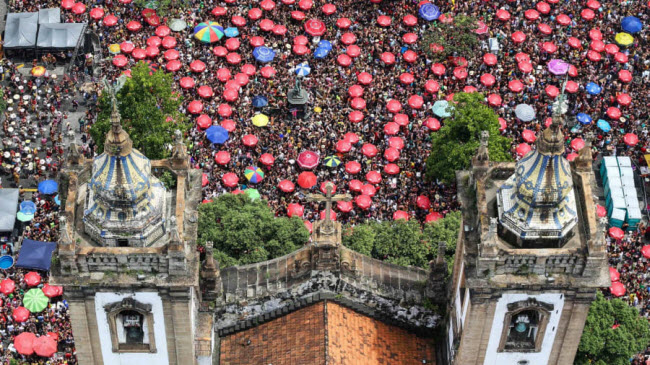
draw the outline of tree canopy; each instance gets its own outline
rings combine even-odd
[[[214,255],[222,267],[260,262],[288,254],[303,246],[309,240],[309,233],[300,218],[276,218],[265,200],[252,200],[245,194],[226,194],[217,198],[212,202],[199,205],[198,244],[204,244],[208,241],[212,241],[215,249]]]
[[[342,237],[343,245],[353,250],[380,260],[404,266],[412,266],[427,267],[428,262],[436,257],[438,242],[444,241],[447,243],[446,250],[446,257],[450,266],[453,261],[460,222],[460,212],[451,212],[444,218],[432,223],[425,224],[423,229],[416,220],[408,221],[401,220],[395,221],[372,222],[346,228]]]
[[[648,320],[640,316],[638,310],[619,299],[608,300],[599,292],[596,300],[591,304],[575,361],[575,365],[626,365],[630,363],[630,358],[635,354],[645,349],[650,341],[650,331]]]
[[[500,134],[498,117],[494,111],[483,102],[484,96],[480,93],[457,93],[454,97],[454,107],[449,118],[445,119],[445,124],[441,129],[431,134],[431,152],[427,162],[427,178],[432,179],[438,179],[447,183],[453,182],[455,178],[455,171],[467,169],[480,144],[480,135],[483,130],[488,131],[490,135],[488,143],[488,148],[491,161],[507,161],[511,160],[510,150],[512,141]]]
[[[453,56],[456,57],[469,57],[479,50],[479,41],[476,33],[474,32],[478,27],[476,19],[469,16],[459,14],[455,17],[453,22],[449,23],[435,22],[433,26],[428,29],[423,38],[423,45],[429,57],[435,61],[441,61]]]
[[[122,126],[129,134],[134,143],[134,147],[151,159],[160,159],[168,157],[170,152],[166,147],[173,142],[174,131],[178,129],[184,132],[188,130],[190,126],[185,116],[178,111],[182,103],[182,96],[172,90],[173,75],[160,70],[152,72],[148,64],[140,61],[131,71],[131,75],[116,95],[121,116]],[[110,130],[110,119],[112,108],[110,96],[105,93],[100,97],[99,102],[100,111],[96,121],[90,129],[90,133],[100,152],[103,151],[106,133]]]

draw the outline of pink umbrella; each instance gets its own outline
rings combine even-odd
[[[446,70],[445,66],[439,63],[434,63],[431,68],[432,72],[436,75],[439,76],[441,76],[445,74]]]
[[[517,44],[523,43],[526,39],[527,38],[525,34],[526,33],[524,33],[520,31],[515,31],[511,36],[512,41]]]
[[[367,157],[372,157],[376,156],[378,152],[377,148],[374,145],[367,143],[362,146],[362,153]]]
[[[319,188],[322,193],[325,194],[327,193],[327,188],[326,190],[327,184],[332,184],[333,186],[332,191],[333,195],[336,191],[337,189],[337,187],[333,182],[328,180],[328,181],[323,182],[321,183]]]
[[[5,294],[3,295],[8,295],[14,291],[15,289],[15,283],[13,280],[6,278],[7,279],[3,279],[0,283],[0,293]]]
[[[319,165],[320,157],[316,152],[310,151],[302,151],[297,158],[297,162],[300,167],[304,169],[312,169]]]
[[[408,125],[409,121],[409,119],[408,115],[402,113],[398,113],[393,116],[393,122],[397,123],[400,126],[404,126]]]
[[[125,41],[120,44],[120,49],[122,53],[130,54],[133,51],[135,47],[133,43]]]
[[[254,135],[250,134],[248,134],[244,136],[243,135],[242,140],[244,145],[248,147],[252,147],[256,146],[258,142],[258,138]]]
[[[358,162],[354,161],[350,161],[345,164],[345,171],[350,174],[356,174],[360,172],[361,170],[361,164]]]
[[[620,70],[618,73],[619,80],[625,83],[628,83],[632,81],[632,75],[630,71],[626,70]]]
[[[381,61],[385,63],[387,65],[391,65],[395,63],[395,55],[389,52],[383,52],[380,57]]]
[[[394,99],[392,99],[388,101],[386,105],[387,110],[391,113],[396,113],[402,110],[402,106],[401,106],[400,102]]]
[[[336,26],[342,29],[348,29],[351,25],[352,23],[350,19],[346,18],[339,18],[336,23]]]
[[[353,123],[358,123],[362,121],[364,116],[362,112],[358,111],[354,110],[356,111],[352,111],[348,116],[349,121]]]
[[[384,151],[384,158],[390,162],[394,162],[395,160],[399,159],[400,154],[399,150],[398,150],[394,148],[389,148]]]
[[[491,66],[493,66],[497,64],[497,56],[491,53],[485,53],[483,57],[483,61],[486,65]]]
[[[402,36],[402,41],[407,44],[413,44],[417,42],[418,38],[418,36],[414,33],[407,33]]]
[[[231,79],[231,72],[229,69],[223,68],[219,68],[216,73],[218,81],[225,82]]]
[[[566,158],[568,162],[569,160],[570,162],[575,160],[579,155],[576,153],[572,152],[572,153],[567,154]]]
[[[357,98],[353,98],[350,102],[350,106],[354,109],[360,110],[365,109],[366,105],[366,101],[362,98],[358,97]]]
[[[473,31],[477,34],[486,34],[489,32],[489,28],[488,27],[485,23],[481,21],[477,21],[477,24],[478,28]]]
[[[546,94],[550,97],[552,98],[556,98],[559,94],[559,90],[556,86],[550,85],[548,85],[545,89]]]
[[[313,36],[320,36],[324,35],[327,29],[326,28],[325,24],[321,21],[317,19],[310,19],[305,22],[304,28],[307,33]]]
[[[569,66],[569,70],[568,72],[569,76],[573,77],[577,77],[578,73],[577,72],[577,68],[575,66],[571,65]]]
[[[254,36],[250,38],[249,43],[251,46],[252,47],[256,47],[263,46],[265,43],[264,38],[259,36]]]
[[[407,15],[403,17],[402,21],[404,24],[405,25],[411,27],[417,25],[418,20],[417,19],[414,15],[410,14],[407,14]]]
[[[147,46],[158,47],[161,45],[162,41],[160,37],[156,36],[151,36],[153,37],[149,37],[146,42]]]
[[[340,66],[347,67],[352,63],[352,59],[346,54],[341,54],[337,56],[337,62]]]
[[[336,151],[342,153],[346,153],[350,151],[352,147],[352,146],[350,142],[346,140],[338,140],[336,144]]]
[[[571,141],[570,146],[570,147],[574,150],[578,151],[583,148],[584,148],[585,144],[584,140],[581,138],[575,138]]]
[[[526,129],[522,131],[522,137],[526,143],[534,143],[536,139],[536,136],[534,131],[527,129]]]
[[[636,134],[630,133],[626,133],[623,138],[624,143],[629,146],[635,146],[639,141],[638,137]]]
[[[410,96],[407,102],[409,106],[413,109],[421,109],[424,103],[424,101],[422,97],[418,95],[414,95]]]
[[[158,56],[159,52],[160,52],[158,47],[148,46],[145,50],[146,54],[148,58],[153,58],[157,56]]]
[[[74,0],[62,0],[61,3],[61,7],[67,10],[71,9],[74,5],[75,4]]]
[[[642,255],[646,258],[650,258],[650,245],[644,245],[641,250]]]
[[[310,235],[313,231],[312,223],[306,220],[303,222],[305,226],[305,228],[309,231]],[[283,2],[286,1],[288,0],[283,0]],[[289,0],[292,1],[296,1],[294,0]]]
[[[541,33],[545,35],[549,35],[552,33],[552,29],[549,25],[544,23],[540,23],[539,25],[538,23],[538,29],[540,32]]]
[[[428,130],[436,131],[440,129],[441,125],[439,121],[435,118],[431,117],[429,117],[424,124],[426,128],[430,129]]]
[[[496,79],[493,75],[489,74],[483,74],[480,78],[480,83],[487,87],[490,87],[494,85],[496,81]]]
[[[335,221],[336,221],[337,215],[335,211],[334,210],[330,210],[330,220]],[[323,220],[325,219],[326,215],[326,211],[321,211],[320,214],[320,219]]]
[[[568,40],[568,43],[570,47],[576,49],[581,48],[581,42],[578,38],[574,37],[570,37]]]
[[[597,216],[600,218],[606,217],[607,215],[607,211],[605,207],[600,205],[597,205]]]
[[[529,144],[525,143],[522,143],[516,146],[516,152],[519,157],[523,157],[524,156],[532,150],[531,146]]]
[[[414,78],[413,74],[404,72],[400,75],[399,79],[401,83],[407,85],[413,82],[414,82]]]
[[[507,128],[507,124],[504,118],[498,118],[499,124],[500,125],[499,130],[501,132],[505,131]]]
[[[225,186],[230,188],[234,187],[238,185],[239,180],[238,176],[235,173],[229,172],[222,176],[222,181]]]
[[[487,98],[488,104],[491,106],[497,107],[501,105],[502,101],[502,99],[500,95],[496,94],[489,94]]]
[[[241,86],[245,86],[249,82],[249,78],[247,74],[243,73],[238,73],[234,76],[234,80]]]
[[[361,190],[363,185],[363,183],[355,178],[348,183],[348,187],[350,191],[354,191],[357,192]]]
[[[225,151],[220,151],[215,154],[215,161],[217,164],[224,165],[228,164],[231,160],[231,156],[229,152]]]
[[[265,66],[260,70],[260,74],[265,78],[272,78],[275,74],[276,72],[274,68],[270,66]]]
[[[304,213],[304,208],[302,205],[295,203],[290,203],[287,208],[287,216],[290,217],[302,217]]]
[[[180,56],[179,52],[174,49],[170,49],[166,51],[165,51],[163,55],[164,59],[168,61],[177,60]]]
[[[292,192],[295,190],[295,184],[288,180],[283,180],[278,184],[278,188],[282,191],[287,193]]]
[[[14,338],[14,342],[13,343],[14,347],[19,354],[27,356],[34,354],[34,341],[36,340],[36,336],[30,332],[22,332]],[[47,337],[46,335],[42,337]]]
[[[402,150],[404,147],[404,142],[402,138],[398,137],[392,137],[388,139],[388,144],[390,148],[394,148],[398,150]]]
[[[220,104],[217,109],[218,114],[223,117],[229,117],[231,114],[232,116],[232,109],[230,105],[226,104]]]
[[[366,180],[371,184],[376,185],[380,183],[382,179],[381,176],[381,174],[377,171],[373,171],[375,170],[368,172],[365,177],[366,177]]]

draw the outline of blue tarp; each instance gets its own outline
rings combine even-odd
[[[28,239],[24,239],[22,243],[19,255],[16,263],[16,267],[21,268],[40,270],[47,271],[50,269],[52,254],[56,247],[56,243],[50,242],[35,241]]]

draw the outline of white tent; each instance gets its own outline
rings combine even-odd
[[[33,47],[36,43],[38,24],[38,15],[37,11],[32,13],[11,13],[7,14],[5,32],[4,47],[8,49],[15,48],[20,48]]]
[[[38,38],[36,44],[38,48],[59,48],[63,49],[70,48],[74,48],[82,34],[86,23],[51,23],[49,24],[41,24],[38,33]]]
[[[57,23],[61,23],[61,13],[60,8],[49,8],[45,9],[40,9],[37,14],[39,15],[38,20],[39,24]]]

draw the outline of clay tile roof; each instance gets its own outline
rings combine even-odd
[[[415,364],[435,364],[435,347],[432,339],[419,337],[401,328],[389,325],[333,302],[329,301],[315,304],[253,328],[226,336],[221,339],[220,364],[229,365],[271,364],[276,365],[324,365],[327,357],[329,365],[369,365],[384,364],[388,365]]]

